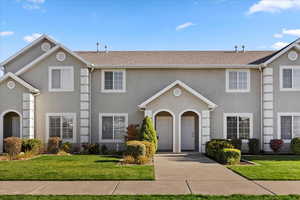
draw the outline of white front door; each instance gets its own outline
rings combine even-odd
[[[172,118],[171,116],[157,116],[156,119],[156,127],[158,138],[158,150],[163,151],[172,151],[173,137]]]
[[[181,123],[181,150],[194,150],[195,148],[195,118],[192,116],[182,116]]]

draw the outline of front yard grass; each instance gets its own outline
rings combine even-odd
[[[154,180],[154,167],[151,165],[119,165],[119,158],[109,156],[89,155],[53,156],[55,155],[44,155],[30,160],[10,161],[0,161],[0,181],[7,180]]]
[[[300,180],[300,156],[286,155],[263,155],[259,156],[244,156],[243,158],[250,161],[257,163],[259,165],[232,166],[228,167],[233,170],[233,171],[249,179],[254,180]]]
[[[88,200],[299,200],[300,196],[298,195],[280,196],[262,195],[264,196],[246,195],[240,195],[222,196],[218,196],[196,195],[141,195],[131,196],[121,195],[109,196],[111,195],[103,196],[81,195],[59,196],[52,196],[48,195],[42,196],[18,195],[3,195],[5,196],[0,196],[0,200],[83,200],[81,199]]]

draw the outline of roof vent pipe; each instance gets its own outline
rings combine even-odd
[[[238,53],[238,46],[236,45],[233,47],[235,48],[235,52]]]
[[[108,53],[108,48],[106,44],[104,48],[105,48],[105,53]]]
[[[242,52],[245,53],[245,45],[242,45]]]
[[[97,53],[99,53],[99,45],[100,45],[98,41],[96,44],[97,48],[96,46],[97,50]]]

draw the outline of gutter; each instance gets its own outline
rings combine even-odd
[[[91,145],[92,141],[92,121],[91,123],[92,117],[92,92],[91,94],[92,88],[92,72],[94,71],[94,67],[93,69],[92,67],[89,73],[89,142]]]
[[[264,142],[263,139],[264,141],[263,134],[263,67],[261,66],[260,65],[259,69],[261,76],[261,97],[260,101],[261,99],[260,112],[260,117],[261,121],[260,126],[260,138],[261,136],[260,144],[261,150],[263,150],[263,146]]]

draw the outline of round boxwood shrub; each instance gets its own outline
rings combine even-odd
[[[6,153],[8,153],[10,159],[15,159],[18,154],[20,154],[22,146],[22,140],[20,138],[16,137],[9,137],[4,139],[4,149]]]
[[[221,162],[223,164],[228,164],[232,165],[240,163],[241,155],[241,151],[239,149],[225,148],[220,151],[219,162]]]
[[[293,138],[291,142],[291,151],[295,154],[300,155],[300,137],[295,137],[297,138]]]
[[[130,155],[134,157],[135,158],[139,157],[140,156],[145,156],[146,154],[146,148],[145,144],[144,144],[140,141],[129,141],[127,142],[126,143],[126,148],[125,155]]]

